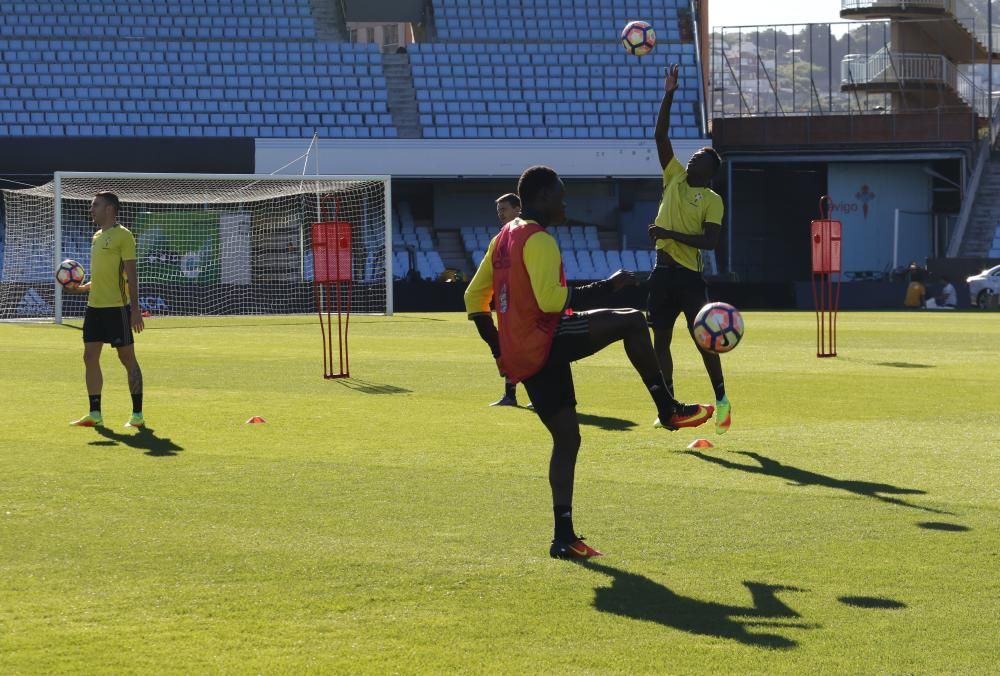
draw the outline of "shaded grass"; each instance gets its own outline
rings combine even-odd
[[[577,471],[576,523],[608,556],[584,567],[547,559],[551,517],[546,471],[549,440],[532,413],[486,407],[502,390],[485,346],[461,315],[408,315],[352,321],[351,381],[322,380],[318,330],[308,318],[153,320],[137,347],[147,383],[147,433],[122,430],[130,408],[124,374],[111,353],[105,355],[104,431],[66,428],[85,408],[79,332],[70,327],[0,325],[1,405],[14,416],[0,444],[0,672],[200,671],[553,672],[791,673],[808,669],[842,673],[987,673],[998,658],[1000,567],[997,364],[1000,324],[990,315],[845,314],[841,318],[839,359],[816,360],[812,314],[747,313],[747,341],[725,359],[735,427],[725,438],[705,429],[672,434],[650,429],[655,412],[618,346],[575,366],[584,442]],[[678,395],[703,401],[712,393],[693,348],[677,336]],[[709,436],[717,448],[687,453],[694,436]],[[265,417],[265,425],[243,424],[253,414]]]

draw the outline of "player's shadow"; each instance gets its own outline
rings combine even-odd
[[[906,608],[906,604],[902,602],[882,597],[854,596],[842,596],[837,599],[843,604],[858,608],[869,609],[877,609],[890,610]]]
[[[934,368],[936,365],[904,362],[881,362],[876,365],[881,366],[897,368]]]
[[[923,490],[898,487],[888,484],[863,481],[838,479],[785,464],[753,452],[737,452],[755,460],[760,465],[740,464],[718,457],[708,455],[698,451],[688,450],[685,453],[720,466],[755,474],[761,474],[784,479],[797,486],[819,486],[846,491],[858,495],[872,498],[885,502],[937,514],[954,515],[949,512],[911,503],[892,495],[923,495],[927,492]]]
[[[595,415],[582,413],[578,413],[577,417],[580,424],[592,426],[611,431],[624,431],[637,426],[636,422],[629,420],[612,417]]]
[[[167,457],[174,456],[185,449],[170,439],[157,437],[154,430],[149,427],[143,427],[132,433],[121,433],[113,431],[105,427],[95,427],[95,431],[107,440],[90,442],[91,445],[110,446],[123,445],[145,451],[145,455],[156,457]]]
[[[391,385],[376,384],[355,378],[337,378],[339,379],[331,379],[342,386],[355,391],[370,394],[398,394],[411,392],[411,390]]]
[[[612,577],[611,587],[596,587],[593,605],[597,610],[633,619],[653,622],[688,633],[734,640],[747,645],[778,649],[789,649],[797,646],[798,642],[781,634],[750,631],[755,627],[798,629],[811,629],[817,626],[796,622],[801,616],[778,598],[777,593],[783,591],[804,591],[794,587],[745,581],[753,604],[749,606],[735,606],[683,596],[644,576],[623,571],[588,559],[579,565]]]

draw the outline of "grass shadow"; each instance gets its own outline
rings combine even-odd
[[[154,430],[149,427],[144,427],[133,433],[121,433],[113,431],[105,427],[95,427],[96,432],[107,440],[90,442],[90,445],[103,446],[112,446],[123,445],[145,451],[145,455],[156,457],[166,457],[175,456],[184,449],[170,439],[157,437]]]
[[[966,532],[971,530],[971,528],[963,525],[941,522],[921,522],[917,524],[917,526],[924,529],[951,532]]]
[[[589,560],[578,564],[612,578],[611,587],[596,587],[593,605],[597,610],[637,620],[653,622],[688,633],[733,640],[746,645],[777,649],[790,649],[799,645],[796,641],[780,634],[750,631],[754,627],[809,629],[816,626],[794,622],[802,616],[778,598],[777,593],[783,591],[804,591],[795,587],[743,581],[751,596],[752,606],[732,606],[681,595],[646,577]]]
[[[582,413],[578,413],[577,417],[580,424],[598,427],[605,430],[614,431],[624,431],[637,426],[636,422],[629,420],[612,417],[595,415]]]
[[[391,385],[378,384],[372,383],[355,378],[340,378],[331,380],[348,389],[368,394],[391,394],[410,393],[411,390]]]
[[[880,362],[875,365],[896,368],[909,368],[914,369],[931,368],[935,368],[936,365],[902,362]]]
[[[720,466],[753,474],[760,474],[784,479],[797,486],[820,486],[840,490],[897,505],[937,514],[953,515],[951,512],[920,506],[892,496],[897,495],[924,495],[927,491],[899,487],[888,484],[863,481],[839,479],[784,464],[754,452],[737,452],[756,461],[759,465],[741,464],[697,451],[687,450],[685,453]]]
[[[853,596],[842,596],[837,599],[842,603],[853,607],[869,609],[898,609],[907,608],[906,604],[895,600],[879,597]]]

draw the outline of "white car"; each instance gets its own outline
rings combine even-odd
[[[987,307],[988,301],[988,296],[1000,294],[1000,264],[975,275],[967,278],[971,299],[973,304],[981,308]]]

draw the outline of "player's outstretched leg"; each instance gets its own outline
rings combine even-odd
[[[585,313],[589,321],[592,354],[618,340],[623,341],[628,358],[646,386],[657,408],[658,416],[653,426],[673,430],[683,427],[696,427],[711,419],[715,407],[698,404],[686,405],[676,401],[665,384],[652,344],[644,315],[641,311],[633,309],[604,309]]]

